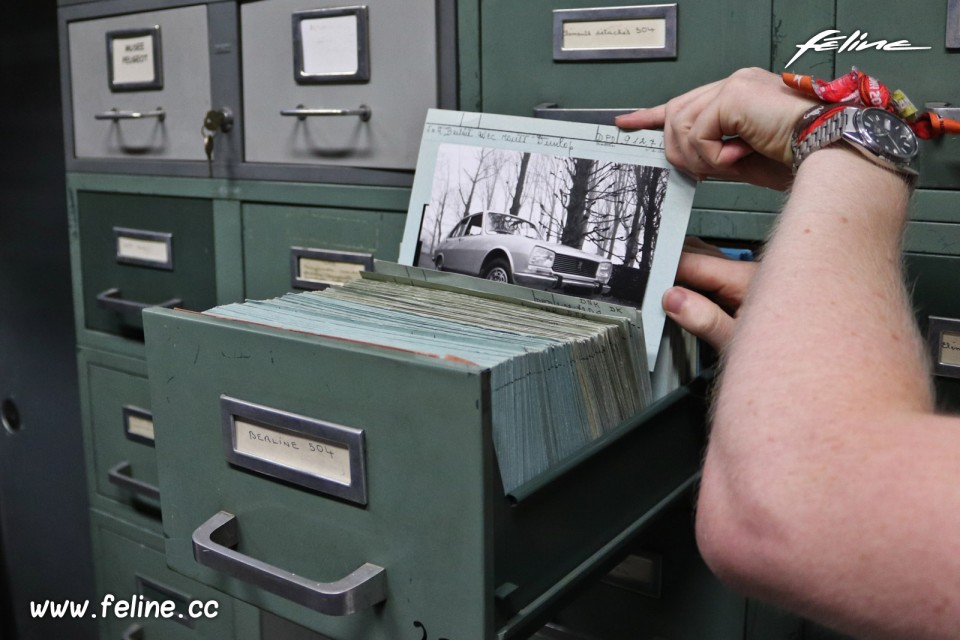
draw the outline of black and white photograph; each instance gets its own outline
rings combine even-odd
[[[442,144],[438,148],[430,200],[422,218],[418,266],[471,275],[491,280],[636,306],[642,303],[654,256],[669,172],[667,168],[477,146]]]

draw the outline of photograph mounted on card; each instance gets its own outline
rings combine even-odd
[[[399,261],[403,264],[474,276],[496,282],[572,295],[587,300],[640,309],[651,367],[656,359],[665,317],[659,302],[665,290],[672,286],[689,218],[695,184],[690,178],[671,168],[665,157],[661,131],[625,131],[608,126],[431,109],[427,117]]]
[[[161,33],[159,25],[147,28],[113,31],[106,33],[106,41],[109,89],[114,92],[158,90],[163,88]]]

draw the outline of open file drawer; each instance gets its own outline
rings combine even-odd
[[[144,313],[168,564],[174,569],[337,640],[436,637],[461,639],[518,638],[532,634],[574,588],[611,567],[651,516],[689,488],[697,472],[704,438],[704,394],[684,388],[617,429],[574,462],[509,497],[503,494],[492,444],[489,373],[478,367],[404,352],[165,309],[151,309]],[[356,454],[339,489],[304,478],[309,463],[289,455],[292,443],[324,453],[327,443]],[[251,457],[246,438],[274,442]]]

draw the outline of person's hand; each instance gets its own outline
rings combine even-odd
[[[756,270],[756,263],[728,259],[715,247],[695,238],[687,238],[677,271],[677,283],[685,286],[675,286],[666,291],[662,300],[663,307],[668,316],[683,328],[705,341],[719,351],[727,345],[733,333],[736,315]]]
[[[674,99],[665,104],[617,117],[616,123],[620,128],[639,129],[663,128],[666,158],[678,168],[699,178],[715,177],[742,181],[781,190],[787,187],[791,178],[792,153],[790,141],[794,126],[800,118],[816,101],[785,86],[779,76],[758,68],[741,69],[723,80],[697,88]]]

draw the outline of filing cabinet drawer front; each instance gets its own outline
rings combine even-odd
[[[76,21],[68,24],[68,39],[75,157],[79,159],[179,160],[207,160],[199,132],[205,114],[211,107],[211,89],[207,9],[205,4],[157,11]],[[160,63],[155,69],[145,68],[127,72],[122,62],[123,54],[115,65],[108,51],[108,43],[112,37],[117,48],[131,48],[128,59],[141,55],[148,66],[151,54]],[[112,109],[121,114],[119,119],[108,118]],[[149,38],[142,33],[147,31],[153,32]]]
[[[484,4],[482,15],[481,67],[484,112],[531,116],[534,108],[543,103],[554,103],[562,108],[607,109],[647,107],[662,103],[685,91],[720,78],[741,67],[752,66],[769,67],[771,49],[769,25],[772,5],[745,0],[722,3],[700,1],[677,4],[676,58],[637,60],[553,60],[553,11],[589,7],[617,7],[638,5],[628,0],[590,4],[577,0],[552,0],[548,2],[514,2],[499,0]]]
[[[202,310],[216,305],[216,280],[214,262],[213,206],[211,200],[119,194],[80,191],[77,195],[82,290],[81,295],[86,329],[139,338],[142,325],[137,304],[158,304],[176,300],[175,307]]]
[[[262,299],[280,295],[285,292],[307,287],[302,283],[294,287],[292,280],[299,270],[295,267],[290,254],[298,249],[317,250],[330,253],[329,258],[335,261],[337,251],[357,254],[354,258],[362,262],[365,257],[394,261],[397,257],[405,219],[404,213],[310,207],[246,204],[243,208],[245,287],[246,296],[251,299]]]
[[[361,4],[369,9],[369,80],[351,79],[319,83],[298,83],[294,76],[293,13],[330,6],[326,3],[307,4],[293,0],[275,0],[243,3],[241,10],[243,72],[242,76],[245,124],[245,160],[254,163],[285,163],[413,170],[427,108],[438,106],[438,63],[435,0],[416,0],[399,3],[388,0],[373,0]],[[356,110],[362,105],[370,108],[370,120],[364,121],[358,116],[283,116],[280,111],[298,108]]]
[[[392,639],[418,636],[417,621],[442,637],[488,637],[492,591],[486,560],[484,498],[494,476],[489,466],[489,425],[479,371],[420,357],[389,352],[186,314],[153,310],[145,314],[151,394],[163,404],[154,411],[164,437],[157,443],[168,561],[176,570],[202,580],[248,602],[334,638]],[[363,431],[366,445],[366,506],[226,462],[220,395]],[[270,592],[260,583],[245,582],[197,564],[190,541],[196,530],[221,510],[236,516],[240,553],[311,580],[330,582],[344,577],[368,562],[386,570],[386,602],[346,616],[324,615]]]
[[[91,613],[95,613],[100,621],[101,637],[121,639],[136,625],[141,626],[143,639],[160,638],[167,640],[195,640],[201,638],[216,640],[235,637],[233,600],[219,592],[176,573],[168,568],[163,554],[162,539],[158,536],[130,526],[95,510],[92,514],[94,533],[94,547],[98,576],[98,598],[91,602]],[[108,607],[107,616],[103,615],[102,604],[105,594],[111,594],[118,600],[154,600],[174,602],[174,616],[165,620],[152,615],[141,617],[117,616],[112,608]],[[207,609],[212,613],[216,607],[216,617],[191,617],[189,608],[190,602],[212,603]],[[194,614],[198,612],[198,605],[194,605]]]
[[[871,4],[871,11],[864,11],[861,4],[852,0],[838,0],[836,10],[836,35],[854,35],[857,31],[868,34],[868,42],[906,40],[913,46],[931,48],[927,50],[905,51],[882,51],[872,47],[857,51],[844,51],[836,55],[837,74],[848,71],[853,66],[875,77],[890,88],[903,90],[919,109],[923,110],[927,102],[945,102],[955,109],[946,116],[960,120],[960,85],[947,79],[957,77],[960,72],[960,49],[945,49],[945,39],[951,32],[956,38],[960,27],[960,20],[947,21],[947,0],[934,0],[924,4],[924,18],[920,19],[909,5],[888,0]],[[920,141],[920,155],[915,163],[920,175],[919,186],[946,189],[960,189],[960,136],[948,135],[940,140]]]
[[[90,470],[98,494],[129,506],[146,506],[157,509],[159,502],[154,494],[158,483],[154,442],[152,438],[153,425],[148,383],[144,366],[126,369],[86,359],[85,363],[91,422],[87,439],[88,445],[91,449],[94,468]],[[134,361],[124,361],[132,365]]]

